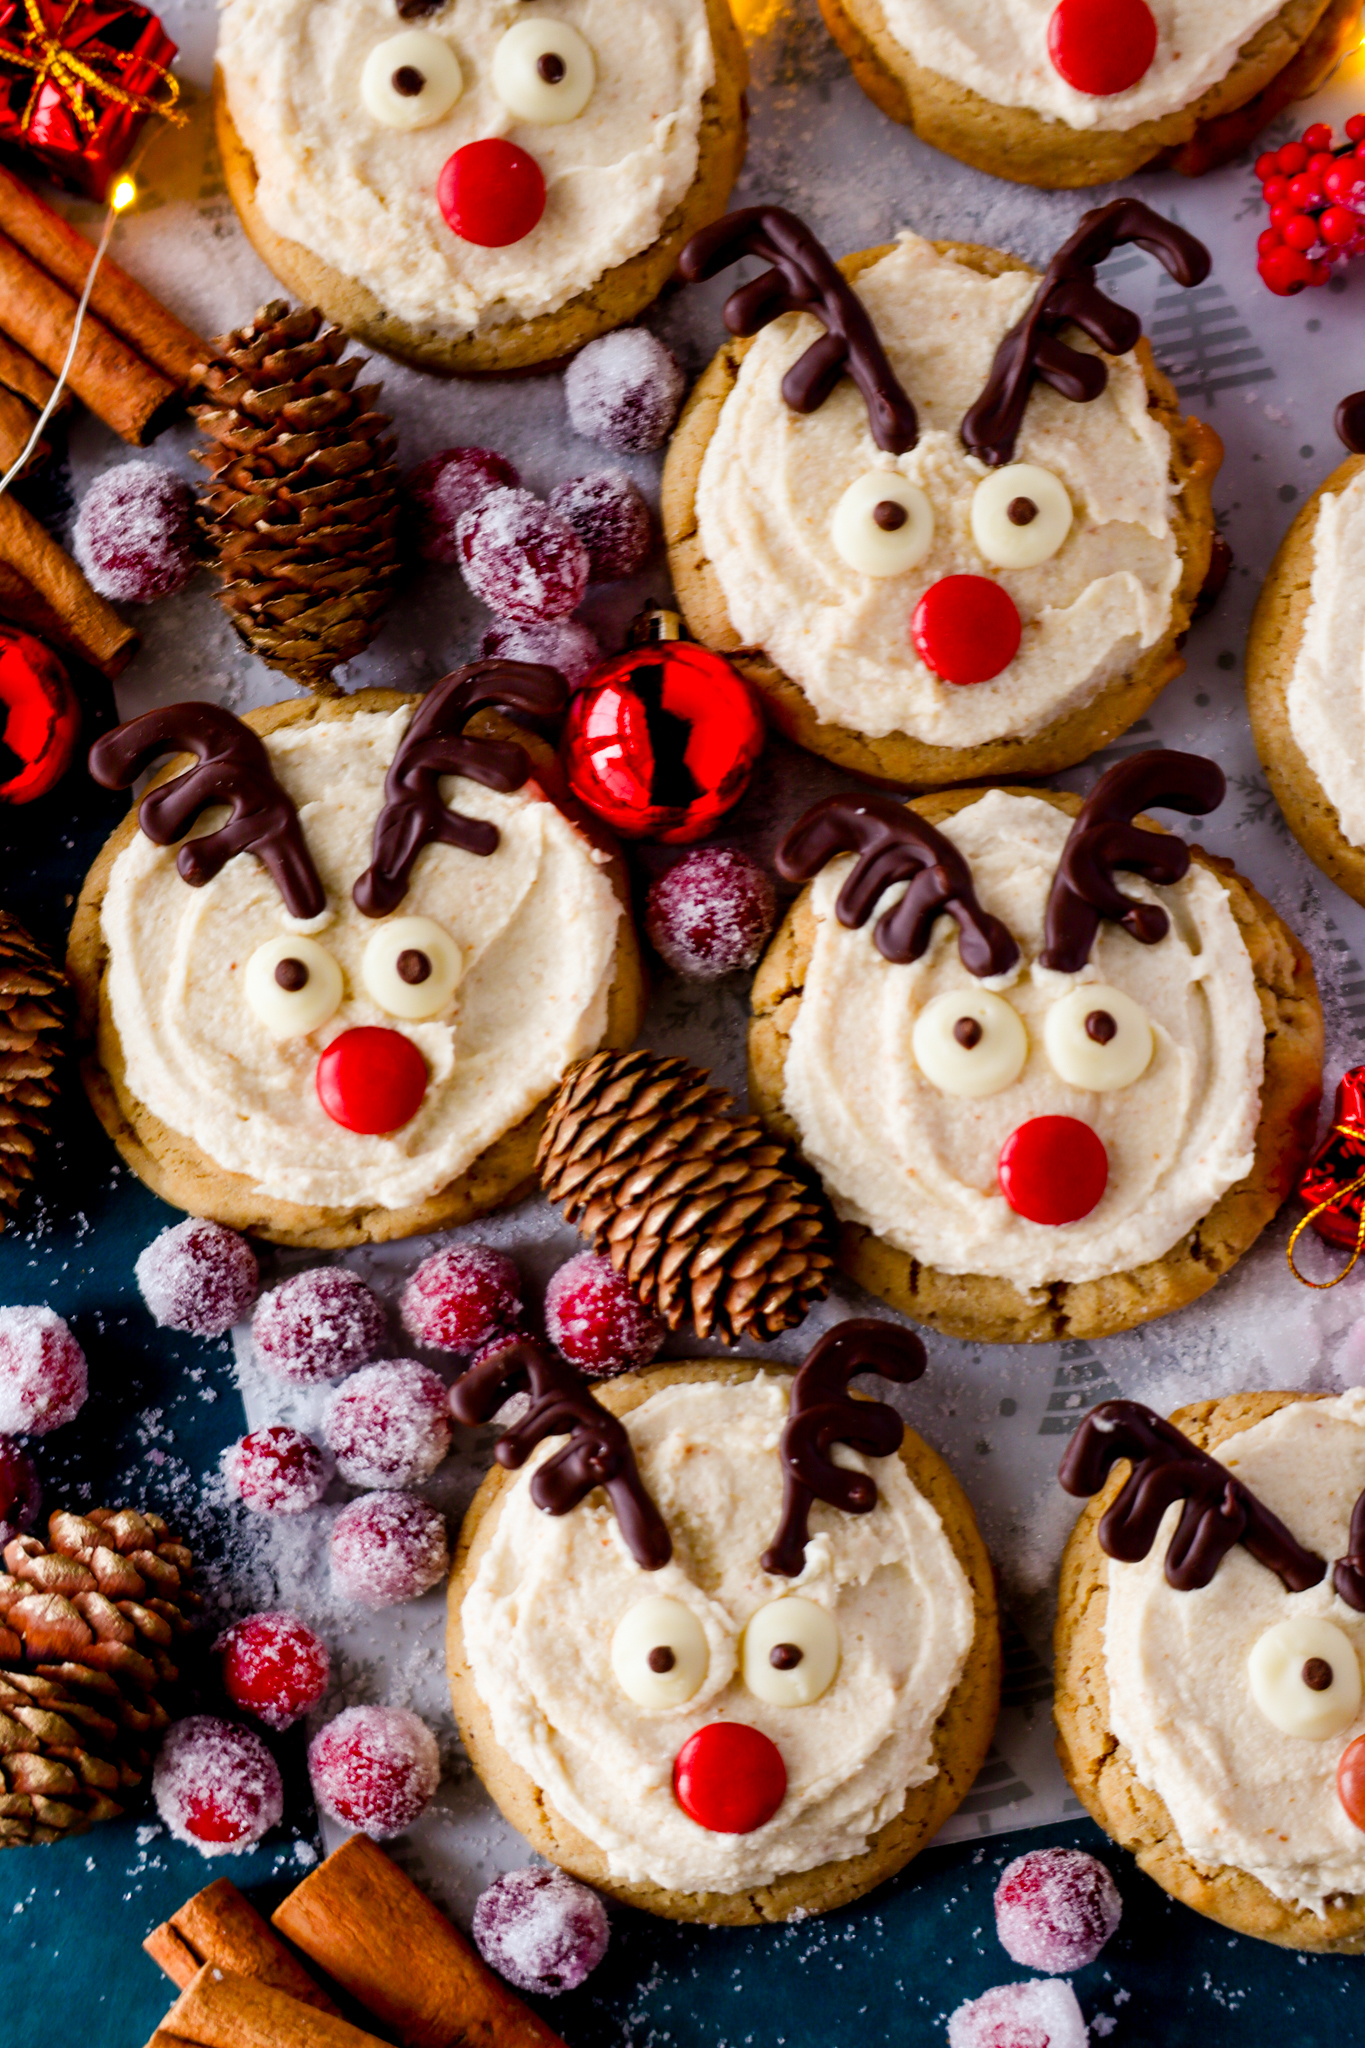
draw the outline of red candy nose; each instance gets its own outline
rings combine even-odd
[[[417,1047],[402,1034],[384,1027],[356,1027],[343,1032],[323,1052],[316,1068],[316,1088],[321,1105],[334,1122],[357,1134],[376,1135],[394,1132],[410,1121],[422,1104],[428,1078],[426,1063]]]
[[[912,643],[925,664],[946,683],[967,685],[988,681],[1004,671],[1017,653],[1021,637],[1021,622],[1014,601],[1000,585],[985,577],[963,574],[944,577],[929,587],[918,603],[911,622]]]
[[[756,1830],[774,1816],[785,1795],[788,1775],[780,1752],[770,1738],[746,1724],[717,1722],[697,1730],[680,1749],[674,1765],[674,1795],[687,1816],[708,1831],[741,1835]]]
[[[1339,1761],[1336,1781],[1339,1800],[1348,1819],[1359,1829],[1365,1830],[1365,1735],[1351,1742],[1343,1752]]]
[[[1048,49],[1053,66],[1062,79],[1078,91],[1091,96],[1110,96],[1126,90],[1144,77],[1156,54],[1158,27],[1146,0],[1060,0],[1049,22]]]
[[[1089,1126],[1069,1116],[1052,1115],[1034,1118],[1015,1129],[1002,1147],[998,1164],[999,1185],[1013,1211],[1038,1224],[1060,1226],[1080,1220],[1098,1204],[1107,1186],[1108,1162],[1103,1142]]]
[[[501,138],[487,138],[465,145],[453,153],[442,168],[437,185],[438,203],[447,225],[463,240],[482,247],[504,247],[528,236],[540,220],[546,205],[546,186],[539,164],[527,151]]]

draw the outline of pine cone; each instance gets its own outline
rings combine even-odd
[[[549,1111],[537,1158],[543,1188],[672,1330],[689,1322],[700,1337],[768,1339],[803,1319],[811,1303],[827,1293],[833,1252],[823,1204],[793,1173],[790,1154],[700,1069],[643,1051],[595,1054],[567,1076]]]
[[[14,1209],[33,1174],[36,1151],[49,1132],[48,1112],[58,1091],[55,1075],[62,1056],[68,982],[17,920],[0,911],[0,1229],[4,1223],[3,1211]]]
[[[188,1584],[192,1560],[158,1515],[100,1508],[85,1516],[60,1511],[50,1516],[48,1545],[35,1536],[19,1536],[4,1547],[0,1586],[0,1847],[53,1841],[120,1814],[145,1781],[168,1716],[160,1695],[179,1678],[170,1653],[200,1602]]]
[[[348,338],[318,311],[273,301],[258,312],[250,326],[210,343],[212,361],[196,367],[195,379],[208,401],[191,409],[210,446],[194,452],[214,478],[199,500],[203,527],[223,583],[219,598],[240,636],[269,666],[281,670],[300,686],[327,692],[334,669],[369,644],[399,575],[400,498],[388,415],[373,409],[382,385],[355,383],[368,358],[340,359]]]

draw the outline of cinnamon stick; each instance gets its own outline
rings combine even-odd
[[[0,385],[29,402],[39,411],[46,405],[56,386],[56,379],[5,334],[0,333]],[[70,391],[65,389],[56,409],[58,413],[69,408],[72,402]]]
[[[37,416],[36,411],[0,384],[0,471],[7,472],[28,444]],[[51,452],[47,441],[40,439],[20,475],[44,459]]]
[[[388,2048],[388,2044],[332,2014],[325,2013],[260,1980],[220,1970],[206,1963],[195,1975],[166,2016],[147,2048],[165,2048],[166,2037],[199,2048]]]
[[[331,2014],[338,2010],[332,1998],[315,1983],[257,1910],[225,1877],[196,1894],[146,1937],[142,1947],[182,1989],[189,1985],[199,1968],[206,1963],[242,1976],[253,1977]]]
[[[467,1941],[399,1868],[367,1837],[356,1834],[292,1891],[272,1916],[273,1924],[321,1971],[368,2010],[406,2048],[564,2048],[560,2038],[485,1965]]]
[[[137,633],[93,590],[74,561],[49,536],[39,522],[16,502],[11,492],[0,495],[0,615],[82,658],[112,681],[126,666],[138,644]]]
[[[78,397],[109,427],[133,445],[145,445],[184,410],[181,388],[164,377],[96,316],[87,311],[67,379]],[[55,376],[60,373],[69,347],[77,309],[77,299],[34,262],[9,238],[0,234],[0,326]]]

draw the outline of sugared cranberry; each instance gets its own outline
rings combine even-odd
[[[419,1597],[442,1579],[450,1563],[445,1523],[438,1510],[414,1495],[394,1492],[376,1492],[362,1495],[342,1509],[333,1526],[331,1542],[331,1570],[338,1591],[364,1606],[377,1609]]]
[[[645,328],[620,328],[586,345],[564,372],[565,398],[573,431],[618,452],[646,452],[661,446],[675,423],[686,383],[680,365],[667,347]]]
[[[998,1939],[1013,1961],[1027,1968],[1063,1975],[1093,1962],[1119,1926],[1123,1903],[1106,1865],[1082,1851],[1060,1847],[1031,1851],[1008,1864],[996,1889],[994,1903]]]
[[[451,1435],[445,1382],[429,1368],[411,1360],[385,1360],[358,1370],[332,1397],[325,1420],[325,1437],[343,1479],[353,1485],[374,1490],[414,1485],[433,1474],[449,1450]]]
[[[282,1819],[283,1791],[278,1769],[266,1745],[252,1731],[212,1716],[198,1715],[176,1722],[165,1735],[153,1772],[153,1794],[158,1814],[174,1836],[210,1856],[239,1852],[254,1843]]]
[[[248,1434],[224,1453],[224,1472],[229,1484],[248,1508],[260,1514],[290,1515],[304,1512],[320,1503],[331,1478],[331,1463],[322,1450],[302,1430],[275,1424]]]
[[[476,509],[460,518],[457,533],[460,562],[466,583],[481,600],[502,617],[518,623],[534,623],[567,617],[580,603],[588,584],[589,554],[567,520],[528,491],[505,489],[491,492]]]
[[[387,1319],[382,1304],[358,1276],[343,1266],[314,1268],[293,1276],[265,1295],[257,1307],[251,1327],[256,1354],[266,1368],[286,1379],[306,1383],[340,1378],[376,1357],[387,1341]]]
[[[74,1420],[88,1396],[88,1375],[86,1357],[64,1319],[46,1306],[0,1307],[0,1434],[45,1434]]]
[[[419,554],[426,560],[455,566],[460,560],[456,538],[457,521],[466,513],[477,508],[493,489],[518,487],[521,479],[515,467],[501,455],[487,448],[458,446],[444,449],[417,466],[407,477],[407,490],[417,515],[417,542]]]
[[[394,1836],[412,1826],[428,1805],[439,1784],[441,1772],[436,1740],[424,1722],[406,1709],[378,1706],[360,1706],[344,1710],[312,1739],[308,1753],[309,1772],[317,1802],[327,1812],[350,1827],[379,1840]]]
[[[606,1910],[596,1894],[557,1868],[530,1867],[503,1873],[480,1896],[474,1909],[472,1934],[483,1961],[517,1989],[548,1997],[578,1987],[601,1961],[610,1940]]]
[[[194,572],[194,497],[188,483],[169,469],[145,460],[133,460],[105,472],[92,483],[81,504],[73,531],[73,553],[93,588],[102,596],[117,602],[147,603],[181,590]]]
[[[551,1342],[570,1363],[589,1375],[602,1378],[650,1363],[666,1336],[664,1324],[648,1310],[606,1257],[585,1251],[570,1259],[553,1274],[545,1293],[545,1326]]]
[[[602,648],[592,631],[578,619],[570,618],[531,624],[501,623],[490,628],[484,635],[481,650],[484,656],[549,665],[561,672],[571,691],[579,688],[603,659]]]
[[[654,525],[647,502],[635,482],[623,471],[609,471],[571,478],[551,491],[548,503],[572,525],[588,553],[590,582],[602,583],[630,576],[648,559],[654,545]]]
[[[256,1258],[245,1238],[216,1222],[192,1218],[165,1230],[141,1251],[135,1265],[135,1275],[146,1306],[159,1326],[207,1338],[220,1337],[246,1316],[258,1296],[260,1279]]]
[[[670,969],[689,978],[707,980],[755,965],[771,931],[777,909],[773,884],[763,869],[740,851],[710,846],[690,852],[649,887],[645,928],[651,942]]]
[[[998,1986],[956,2008],[948,2020],[948,2048],[1087,2048],[1088,2030],[1074,1993],[1065,1982],[1044,1979]]]
[[[216,1644],[225,1691],[234,1705],[276,1729],[284,1729],[317,1706],[326,1692],[331,1664],[325,1644],[298,1616],[285,1612],[263,1612],[233,1623]]]
[[[35,1464],[27,1452],[9,1437],[0,1437],[0,1547],[35,1527],[41,1506],[42,1492]]]
[[[414,1341],[434,1349],[468,1353],[499,1331],[515,1327],[520,1321],[522,1306],[520,1275],[509,1256],[479,1243],[449,1247],[426,1258],[411,1276],[399,1305],[403,1328]]]

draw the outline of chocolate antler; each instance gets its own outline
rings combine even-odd
[[[865,400],[874,442],[887,453],[902,454],[917,444],[916,411],[896,376],[864,304],[810,229],[793,214],[777,206],[760,206],[733,212],[693,235],[679,256],[679,271],[688,282],[702,282],[749,254],[772,266],[729,296],[724,309],[725,324],[734,335],[748,337],[787,312],[809,312],[822,321],[827,333],[809,347],[785,375],[781,391],[786,404],[799,415],[814,412],[825,402],[847,370]]]
[[[673,1551],[667,1528],[642,1482],[625,1426],[595,1399],[585,1382],[569,1365],[532,1340],[519,1340],[474,1364],[451,1388],[450,1405],[457,1420],[469,1426],[489,1420],[511,1393],[529,1390],[532,1405],[499,1438],[493,1454],[504,1467],[519,1468],[543,1439],[568,1433],[570,1441],[538,1468],[531,1481],[531,1498],[542,1511],[560,1517],[575,1508],[599,1485],[609,1492],[626,1545],[643,1571],[656,1571],[668,1562]]]
[[[1133,242],[1153,254],[1180,286],[1200,284],[1208,275],[1212,261],[1203,243],[1138,200],[1125,197],[1086,213],[1071,237],[1054,256],[1027,311],[1000,343],[985,390],[964,418],[960,435],[966,447],[988,465],[999,466],[1012,461],[1033,381],[1039,377],[1071,401],[1086,402],[1096,399],[1107,386],[1108,367],[1101,357],[1077,349],[1062,339],[1059,330],[1070,322],[1081,328],[1099,347],[1116,356],[1133,348],[1142,332],[1139,316],[1108,298],[1096,283],[1095,266],[1121,245]]]
[[[827,1453],[838,1442],[870,1457],[891,1457],[901,1445],[905,1426],[897,1413],[882,1401],[853,1401],[846,1389],[859,1373],[871,1372],[904,1385],[919,1379],[925,1369],[926,1353],[919,1337],[897,1325],[874,1319],[854,1319],[838,1325],[818,1342],[792,1382],[789,1415],[779,1446],[784,1478],[783,1511],[775,1539],[761,1560],[764,1571],[788,1578],[799,1576],[804,1566],[810,1508],[817,1499],[853,1514],[870,1513],[878,1498],[876,1483],[870,1476],[833,1463]]]
[[[928,945],[933,920],[944,911],[959,925],[959,955],[968,973],[981,977],[1006,973],[1019,957],[1019,947],[1004,925],[980,906],[965,857],[943,834],[906,805],[884,796],[828,796],[809,809],[786,836],[777,855],[777,869],[788,882],[807,882],[836,854],[855,851],[859,858],[837,897],[836,916],[845,928],[862,927],[886,888],[908,879],[910,885],[898,902],[881,916],[872,934],[878,951],[890,961],[903,965],[920,957]]]
[[[223,708],[204,702],[183,702],[146,713],[102,736],[89,751],[89,772],[102,786],[113,789],[129,788],[141,773],[166,754],[189,751],[197,764],[147,792],[137,809],[141,830],[154,844],[166,847],[182,837],[207,808],[227,804],[232,814],[223,825],[182,845],[175,861],[179,874],[192,888],[205,885],[239,852],[255,853],[272,875],[289,913],[303,920],[319,916],[326,907],[326,896],[306,844],[295,805],[275,777],[263,740],[248,726]]]
[[[1355,1611],[1365,1613],[1365,1490],[1355,1502],[1350,1521],[1346,1554],[1335,1562],[1333,1570],[1333,1588],[1338,1597]]]
[[[388,914],[403,900],[416,859],[427,844],[438,841],[480,856],[490,855],[500,842],[498,827],[447,808],[439,791],[442,776],[460,775],[505,794],[524,785],[531,771],[526,750],[515,742],[465,737],[464,726],[477,710],[491,706],[543,717],[562,711],[568,689],[559,671],[546,666],[492,658],[468,664],[433,686],[414,713],[386,776],[384,805],[374,829],[371,865],[353,886],[353,899],[364,916],[375,918]]]
[[[1154,944],[1166,935],[1170,923],[1165,909],[1129,896],[1118,888],[1113,874],[1117,868],[1139,874],[1153,883],[1174,884],[1190,869],[1190,850],[1179,837],[1137,827],[1131,820],[1143,809],[1154,804],[1199,817],[1218,807],[1227,791],[1223,770],[1205,757],[1154,748],[1109,768],[1083,804],[1061,854],[1049,898],[1041,965],[1066,973],[1078,972],[1086,963],[1102,916],[1115,920],[1139,943]]]
[[[1223,1465],[1148,1407],[1125,1399],[1097,1406],[1082,1422],[1061,1463],[1058,1482],[1071,1495],[1089,1497],[1101,1491],[1114,1464],[1129,1459],[1133,1468],[1097,1529],[1100,1545],[1110,1558],[1134,1563],[1149,1554],[1167,1510],[1178,1499],[1186,1503],[1165,1557],[1165,1580],[1178,1591],[1207,1587],[1230,1548],[1240,1542],[1257,1561],[1275,1573],[1292,1593],[1320,1584],[1327,1568],[1324,1560],[1300,1545],[1285,1526]]]

